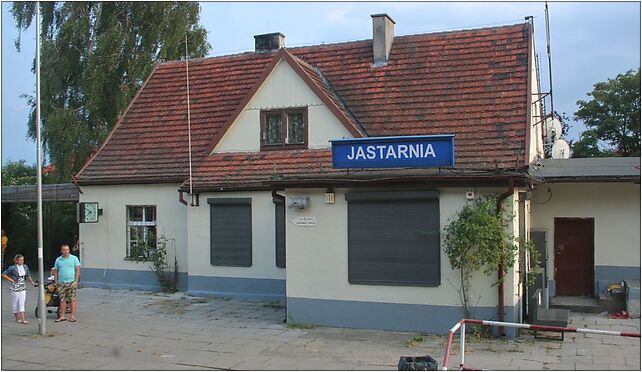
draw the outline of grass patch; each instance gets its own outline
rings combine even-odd
[[[312,329],[316,327],[315,325],[303,323],[293,322],[288,322],[287,324],[287,328],[294,329]]]
[[[424,336],[420,334],[405,342],[405,347],[408,348],[413,348],[415,347],[420,343],[424,341]]]
[[[292,329],[311,329],[316,327],[315,325],[303,323],[295,322],[291,315],[288,315],[288,317],[287,328]]]

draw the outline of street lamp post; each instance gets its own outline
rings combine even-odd
[[[42,174],[41,135],[40,128],[41,124],[40,109],[40,19],[39,2],[36,2],[36,126],[37,160],[37,210],[38,250],[39,294],[39,332],[42,336],[46,334],[46,308],[44,292],[44,284],[43,241],[42,204]]]

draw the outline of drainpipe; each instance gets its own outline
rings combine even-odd
[[[278,192],[274,187],[271,194],[274,200],[275,199],[280,200],[280,201],[285,202],[285,196],[278,194]]]
[[[184,192],[179,189],[178,191],[179,197],[179,202],[187,206],[188,204],[186,200],[184,198]]]
[[[272,188],[272,190],[271,194],[274,201],[278,200],[282,202],[285,207],[285,196],[278,194],[278,192],[276,188]],[[287,283],[286,285],[285,306],[285,312],[283,322],[287,324]],[[287,244],[286,246],[286,252],[287,250]],[[287,279],[287,273],[286,275],[286,281]]]
[[[504,267],[503,262],[500,262],[498,269],[498,297],[499,317],[499,321],[502,322],[505,320],[504,309],[504,286],[503,282],[504,272]],[[507,191],[501,194],[497,199],[496,210],[498,215],[501,215],[502,209],[502,202],[508,197],[514,193],[514,182],[512,178],[508,178],[508,187]],[[501,336],[505,336],[505,331],[503,326],[499,327],[499,332]]]

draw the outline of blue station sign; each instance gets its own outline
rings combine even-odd
[[[421,136],[373,137],[349,139],[331,140],[332,146],[333,168],[379,168],[402,167],[454,167],[454,135],[427,135]]]

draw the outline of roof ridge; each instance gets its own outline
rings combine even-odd
[[[528,23],[515,23],[513,24],[504,25],[496,26],[492,26],[469,28],[464,28],[451,30],[435,31],[424,33],[409,34],[403,35],[395,36],[395,38],[404,38],[421,36],[430,35],[437,35],[454,33],[473,32],[478,32],[495,29],[510,28],[520,26],[524,27]]]
[[[462,32],[474,32],[495,29],[507,28],[526,25],[523,23],[514,23],[512,24],[494,26],[465,28],[450,30],[425,32],[401,35],[395,35],[395,39],[403,39],[421,36],[447,34]],[[364,39],[351,40],[327,43],[323,42],[319,44],[311,44],[289,47],[284,47],[282,48],[294,52],[298,49],[303,49],[317,47],[321,48],[341,45],[346,44],[371,42],[372,38]],[[246,55],[269,55],[278,52],[278,50],[271,52],[265,52],[257,53],[253,51],[245,51],[236,53],[213,56],[208,56],[189,59],[190,62],[223,59],[236,57]],[[171,60],[160,62],[159,65],[169,65],[173,64],[184,63],[186,60]]]

